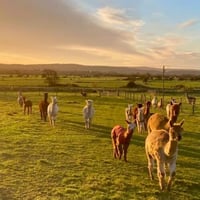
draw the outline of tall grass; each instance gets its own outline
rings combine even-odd
[[[107,96],[100,97],[95,94],[89,94],[88,98],[94,99],[95,116],[91,130],[85,130],[82,115],[82,109],[85,104],[85,100],[80,94],[72,93],[57,93],[59,109],[60,109],[55,128],[50,127],[49,123],[40,120],[38,104],[43,97],[40,93],[35,92],[31,92],[26,95],[33,101],[33,114],[29,116],[23,114],[22,109],[17,105],[15,92],[2,92],[0,95],[0,105],[1,109],[0,122],[0,178],[1,182],[0,189],[0,199],[7,200],[33,200],[89,200],[155,200],[159,199],[176,200],[195,200],[200,199],[199,189],[200,177],[199,171],[200,165],[199,159],[200,151],[200,128],[199,124],[200,118],[200,104],[195,105],[195,113],[192,114],[191,106],[184,102],[179,119],[185,119],[183,138],[179,146],[179,154],[177,164],[177,171],[176,180],[172,187],[172,192],[160,192],[157,179],[154,181],[150,181],[147,171],[147,162],[144,150],[144,141],[147,134],[141,135],[135,130],[128,152],[128,162],[121,161],[113,159],[110,132],[114,125],[119,124],[125,126],[124,117],[124,110],[128,103],[136,103],[123,97]],[[153,112],[158,112],[165,113],[165,110],[152,109]],[[197,104],[200,100],[198,96]],[[48,95],[54,95],[54,93]]]

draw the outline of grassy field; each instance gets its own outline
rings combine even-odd
[[[85,104],[85,99],[78,93],[57,93],[59,112],[55,128],[50,127],[49,123],[40,121],[38,104],[43,98],[42,94],[37,92],[26,93],[25,95],[33,101],[33,113],[29,116],[23,114],[22,110],[16,102],[17,92],[0,92],[0,105],[1,109],[0,122],[0,178],[1,182],[0,189],[0,200],[7,200],[98,200],[189,200],[196,200],[200,199],[199,187],[200,183],[200,163],[199,159],[200,153],[200,127],[199,123],[200,119],[200,98],[198,95],[194,114],[192,114],[192,106],[183,101],[183,106],[178,120],[185,119],[183,138],[179,145],[179,154],[177,162],[177,172],[176,179],[171,192],[160,192],[158,184],[158,180],[150,181],[147,170],[147,162],[144,150],[144,141],[147,134],[141,135],[135,130],[128,152],[128,162],[121,161],[113,159],[110,132],[114,125],[119,124],[125,126],[124,117],[124,110],[128,103],[137,103],[122,96],[102,96],[100,97],[96,94],[88,94],[88,98],[94,99],[95,116],[91,130],[85,130],[82,115],[82,109]],[[152,112],[158,112],[165,113],[165,110],[152,109]],[[49,93],[49,96],[56,95],[53,93]],[[172,96],[166,96],[167,100]]]

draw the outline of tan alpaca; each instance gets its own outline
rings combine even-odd
[[[153,175],[153,171],[154,161],[156,161],[157,165],[157,174],[159,181],[160,189],[163,190],[165,189],[165,176],[166,174],[165,169],[167,165],[169,168],[169,178],[167,184],[167,189],[170,190],[172,182],[175,177],[176,171],[176,163],[178,152],[178,143],[181,139],[181,133],[183,129],[182,126],[184,122],[184,120],[181,121],[183,122],[176,124],[172,125],[170,122],[170,126],[169,131],[163,130],[164,129],[158,130],[154,130],[149,134],[148,135],[145,141],[145,149],[148,162],[148,165],[149,175],[152,181],[154,179]]]

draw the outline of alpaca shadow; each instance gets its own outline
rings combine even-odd
[[[77,132],[82,133],[87,133],[94,134],[95,132],[96,137],[110,139],[111,137],[111,131],[113,127],[100,125],[96,124],[92,124],[91,128],[89,129],[85,129],[85,123],[83,122],[77,123],[77,121],[69,120],[67,120],[66,123],[68,123],[68,128],[71,129],[75,129]],[[136,129],[135,129],[131,140],[131,144],[133,144],[140,147],[144,147],[144,144],[146,135],[138,135],[134,133],[136,133]]]

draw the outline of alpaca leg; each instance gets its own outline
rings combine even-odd
[[[55,119],[52,120],[52,125],[55,126]]]
[[[113,151],[113,157],[116,158],[118,157],[118,155],[116,143],[115,137],[112,137],[112,141]]]
[[[40,110],[40,115],[42,121],[43,118],[43,114],[42,110]]]
[[[163,190],[165,189],[165,176],[164,163],[161,163],[161,162],[157,160],[157,177],[158,175],[160,189]]]
[[[49,122],[51,126],[52,124],[51,115],[50,117],[49,115]]]
[[[85,128],[88,129],[89,129],[89,119],[87,119],[89,118],[85,119]]]
[[[138,120],[137,123],[138,133],[140,133],[140,124]]]
[[[89,117],[88,119],[88,129],[89,129],[91,124],[90,119]]]
[[[85,129],[87,129],[87,119],[85,117]]]
[[[90,117],[89,119],[89,128],[90,128],[92,123],[92,119]]]
[[[130,144],[124,144],[123,147],[124,157],[124,161],[127,162],[127,153],[128,145]]]
[[[142,121],[141,127],[142,131],[141,129],[141,133],[144,133],[145,131],[144,121],[143,123]]]
[[[154,162],[153,158],[147,153],[148,167],[149,176],[151,180],[154,180],[153,172]]]
[[[117,146],[118,151],[119,159],[121,159],[123,152],[122,146],[123,145],[119,144]]]
[[[171,164],[169,167],[169,172],[170,170],[169,174],[170,172],[168,181],[167,186],[167,190],[170,191],[172,183],[175,178],[176,173],[175,169],[176,171],[176,163]]]

